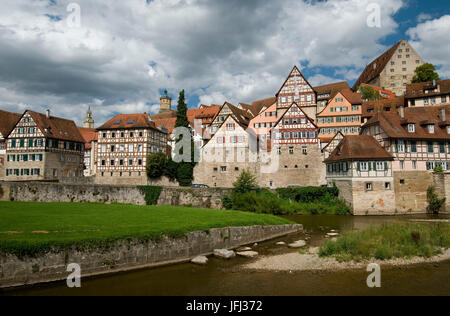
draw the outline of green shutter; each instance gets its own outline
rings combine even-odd
[[[398,140],[395,140],[395,152],[398,153],[399,151],[399,149]]]
[[[386,161],[384,164],[385,167],[385,171],[389,170],[388,169],[388,164]]]
[[[357,171],[360,171],[361,169],[361,165],[359,161],[357,164]]]

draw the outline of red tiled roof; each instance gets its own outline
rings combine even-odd
[[[277,99],[276,97],[271,97],[265,99],[259,100],[252,102],[252,104],[248,106],[248,110],[254,118],[255,117],[262,112],[261,111],[266,107],[267,108],[271,106],[275,103],[276,103]]]
[[[381,97],[384,99],[395,99],[396,97],[395,93],[389,90],[385,89],[372,85],[364,83],[361,85],[370,87],[373,89],[379,92],[380,92]]]
[[[98,130],[121,129],[147,128],[156,129],[156,126],[154,122],[152,122],[149,115],[145,113],[141,114],[121,114],[117,115],[112,118],[107,122],[98,128],[96,129]]]
[[[351,89],[347,82],[343,81],[342,82],[338,82],[330,84],[319,86],[313,88],[316,92],[318,96],[318,100],[328,100],[334,97],[337,93],[342,91],[345,90],[349,90]],[[329,97],[319,98],[320,95],[324,95],[325,94],[329,94]]]
[[[82,127],[78,127],[78,131],[79,130],[81,135],[85,141],[85,148],[87,149],[91,149],[91,142],[97,140],[98,138],[98,132],[94,129],[86,128]]]
[[[163,119],[176,117],[177,113],[177,111],[176,110],[172,110],[172,111],[164,113],[159,113],[151,116],[152,120]]]
[[[353,87],[354,91],[358,90],[360,85],[364,83],[368,83],[380,75],[385,68],[387,64],[392,57],[395,53],[402,41],[400,41],[392,47],[372,62],[367,66]]]
[[[346,135],[343,139],[337,146],[331,154],[325,161],[327,163],[342,161],[365,159],[388,160],[393,160],[393,158],[379,143],[376,139],[371,136],[367,135]]]
[[[152,121],[154,122],[156,127],[161,128],[165,128],[168,132],[169,136],[172,133],[175,128],[177,118],[175,117],[176,118],[157,119]]]
[[[360,93],[354,92],[353,92],[349,89],[347,90],[346,90],[341,91],[341,94],[353,105],[361,105],[362,103],[362,101]]]
[[[405,104],[405,98],[403,97],[397,97],[393,99],[388,99],[373,101],[367,101],[363,102],[362,107],[362,117],[365,118],[370,117],[374,115],[378,112],[381,111],[385,111],[388,109],[395,112],[398,107],[406,105]]]
[[[85,141],[80,132],[74,121],[52,116],[48,117],[44,114],[39,113],[32,111],[28,110],[23,114],[29,113],[37,126],[46,137],[59,140],[77,142],[85,144]]]
[[[369,126],[379,124],[382,129],[390,138],[401,139],[443,140],[449,140],[449,136],[447,132],[446,126],[450,124],[450,106],[444,106],[442,107],[434,106],[428,107],[412,107],[404,109],[404,118],[400,117],[397,111],[385,112],[378,112],[363,126],[363,130]],[[445,109],[446,115],[446,120],[442,121],[439,116],[439,112],[441,109]],[[409,133],[408,128],[408,124],[415,124],[415,133]],[[432,123],[435,127],[434,135],[429,133],[427,125],[431,125]]]
[[[406,92],[405,96],[408,98],[419,98],[431,96],[445,95],[450,94],[450,79],[446,80],[436,81],[435,84],[433,82],[415,83],[406,85]],[[433,91],[439,87],[439,92],[435,92]]]
[[[20,119],[22,115],[17,113],[13,113],[1,110],[0,111],[0,132],[4,138],[6,138],[14,128]]]

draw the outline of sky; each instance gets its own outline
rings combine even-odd
[[[164,89],[168,90],[176,107],[179,91],[185,89],[189,108],[196,108],[199,104],[248,103],[275,95],[294,65],[298,66],[312,86],[346,80],[352,86],[366,65],[401,39],[406,38],[426,62],[435,64],[442,79],[450,78],[450,2],[430,0],[330,0],[326,1],[278,0],[80,0],[74,1],[52,0],[3,0],[0,15],[0,109],[20,113],[28,109],[43,112],[49,108],[54,115],[72,119],[80,126],[88,108],[91,107],[97,127],[117,113],[156,113],[159,109],[159,98]]]

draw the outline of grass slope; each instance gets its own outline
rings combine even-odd
[[[368,259],[375,258],[381,260],[387,260],[395,258],[410,258],[415,256],[428,258],[441,253],[441,248],[450,249],[450,224],[442,223],[444,224],[386,224],[380,227],[373,226],[366,230],[362,231],[353,231],[344,233],[336,242],[328,241],[320,248],[320,256],[334,256],[339,261],[346,261]]]
[[[211,210],[192,208],[165,206],[149,206],[89,204],[0,202],[0,252],[12,253],[21,256],[32,256],[53,249],[57,250],[75,246],[80,249],[94,247],[106,247],[118,240],[132,239],[137,240],[156,240],[164,235],[175,237],[184,235],[189,232],[234,226],[269,225],[291,224],[288,220],[273,216],[232,211]]]

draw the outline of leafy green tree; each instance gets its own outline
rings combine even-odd
[[[380,100],[382,99],[382,97],[379,91],[376,90],[369,86],[367,86],[361,85],[359,90],[361,94],[361,99],[363,100],[367,100],[371,101]]]
[[[161,153],[154,153],[149,155],[147,159],[146,170],[148,178],[153,179],[158,179],[162,177],[165,173],[166,168],[167,164],[167,157],[164,153],[160,152]]]
[[[178,165],[177,172],[177,180],[182,187],[187,187],[192,185],[193,177],[193,168],[191,163],[190,163],[183,162]]]
[[[175,162],[170,158],[167,163],[165,174],[169,179],[169,180],[173,181],[177,179],[177,176],[178,164]]]
[[[243,170],[239,177],[233,185],[234,187],[233,192],[238,193],[245,193],[259,189],[258,188],[256,178],[251,172],[247,170]]]
[[[415,76],[413,78],[412,83],[430,82],[431,81],[436,80],[440,80],[440,78],[438,74],[434,65],[430,63],[427,63],[423,65],[416,68],[415,72]]]
[[[438,214],[441,209],[446,201],[446,198],[442,198],[441,200],[435,192],[435,188],[434,186],[430,186],[427,190],[427,199],[429,204],[426,210],[430,213]]]

